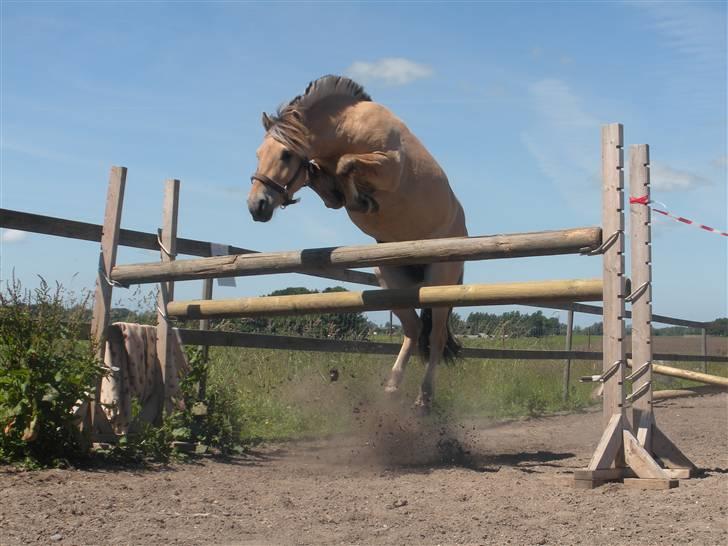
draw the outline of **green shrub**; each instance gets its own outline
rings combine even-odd
[[[80,402],[88,399],[102,370],[96,363],[91,346],[87,343],[79,342],[80,322],[84,305],[76,305],[69,312],[61,286],[51,289],[42,278],[39,287],[33,290],[23,290],[19,281],[13,279],[0,294],[0,461],[44,466],[61,464],[85,454],[87,444],[81,436],[72,409]]]

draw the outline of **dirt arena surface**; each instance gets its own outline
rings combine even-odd
[[[225,462],[208,459],[152,469],[57,470],[34,472],[0,469],[0,544],[20,544],[527,544],[652,545],[677,544],[720,545],[728,543],[728,394],[663,402],[657,411],[658,423],[704,472],[701,477],[681,482],[674,490],[628,490],[614,483],[592,490],[575,490],[566,485],[570,471],[586,465],[601,432],[600,411],[498,423],[462,423],[431,427],[362,410],[362,429],[345,437],[268,446],[247,457]]]

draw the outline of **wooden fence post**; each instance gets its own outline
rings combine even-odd
[[[105,349],[110,316],[112,292],[111,271],[116,261],[127,169],[123,167],[113,166],[110,173],[102,233],[91,327],[91,335],[96,345],[96,358],[99,363],[103,363],[105,355]],[[112,428],[98,404],[101,388],[101,379],[99,377],[93,397],[89,404],[86,421],[90,426],[90,433],[113,434]]]
[[[204,300],[212,300],[214,279],[204,279],[203,283],[202,298]],[[198,391],[199,400],[204,400],[206,394],[207,372],[206,370],[200,379]],[[202,362],[207,364],[209,357],[209,345],[203,345],[201,355]],[[209,330],[210,320],[204,318],[199,321],[199,330]]]
[[[174,298],[174,281],[160,283],[158,302],[157,352],[160,363],[164,388],[163,411],[168,412],[172,411],[171,388],[172,382],[169,377],[176,372],[172,366],[173,357],[171,351],[171,345],[170,338],[173,333],[171,326],[168,321],[167,310],[167,304]],[[160,232],[160,247],[161,261],[165,263],[174,261],[176,252],[176,246],[180,181],[175,179],[169,179],[165,184],[163,208],[162,225]]]
[[[569,396],[571,367],[571,358],[567,358],[565,362],[563,385],[563,399],[565,403],[568,400]],[[566,344],[565,348],[568,352],[572,350],[572,343],[574,310],[569,310],[567,314],[567,321]]]
[[[701,329],[702,345],[702,357],[706,357],[708,353],[708,348],[707,331],[706,327]],[[708,364],[707,359],[704,359],[703,364],[703,373],[708,373]]]

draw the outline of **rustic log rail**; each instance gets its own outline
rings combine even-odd
[[[222,256],[190,260],[179,260],[167,263],[148,263],[121,265],[115,267],[110,276],[113,280],[125,285],[131,284],[152,283],[168,280],[175,281],[281,273],[300,272],[309,268],[396,266],[453,261],[480,260],[571,254],[592,251],[602,243],[601,230],[598,226],[565,230],[469,237],[462,237],[299,250],[294,251]]]
[[[175,318],[222,318],[309,314],[326,312],[354,312],[409,308],[517,304],[532,301],[591,301],[602,299],[602,280],[568,280],[489,284],[475,284],[451,286],[431,286],[407,289],[387,289],[357,292],[334,292],[313,294],[215,300],[172,301],[167,304],[167,316]]]

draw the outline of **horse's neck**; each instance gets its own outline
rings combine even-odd
[[[351,99],[342,99],[332,98],[312,108],[307,114],[305,124],[308,131],[310,154],[311,158],[334,158],[346,153],[347,137],[339,132],[340,123],[346,108],[352,104]]]

